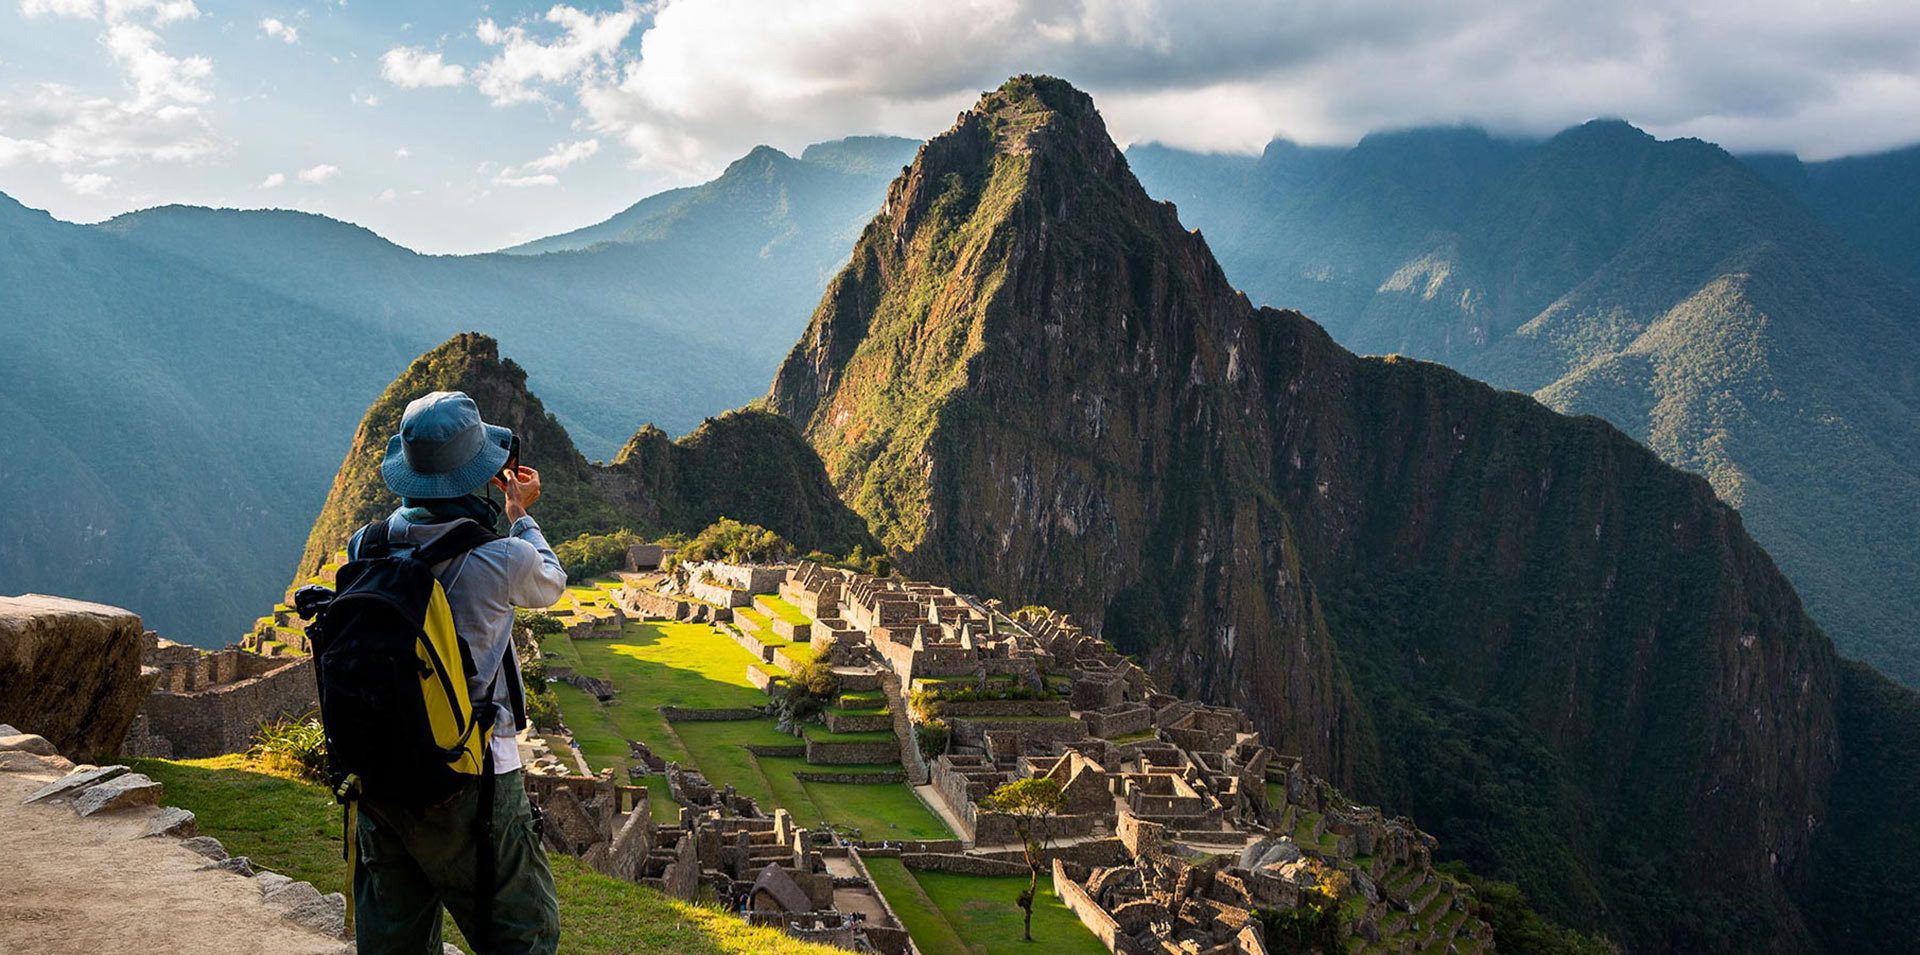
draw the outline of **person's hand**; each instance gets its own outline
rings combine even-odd
[[[513,473],[505,472],[493,479],[492,483],[504,491],[506,498],[504,514],[511,523],[524,516],[541,494],[540,476],[534,468],[522,465]]]

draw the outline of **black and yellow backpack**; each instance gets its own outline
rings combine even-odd
[[[500,537],[472,520],[460,520],[431,543],[413,550],[391,547],[384,518],[363,527],[354,556],[338,570],[334,591],[309,586],[296,595],[296,607],[309,624],[331,783],[337,799],[346,807],[345,838],[349,864],[353,862],[355,804],[364,797],[417,811],[443,802],[477,779],[483,798],[477,826],[490,839],[493,772],[490,743],[497,710],[489,701],[476,709],[467,687],[476,670],[470,645],[455,629],[446,593],[431,568]],[[517,727],[525,725],[516,667],[502,660]],[[492,852],[479,852],[480,860],[491,861]],[[483,699],[492,700],[494,684]]]

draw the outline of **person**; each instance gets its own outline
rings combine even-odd
[[[387,519],[388,544],[395,549],[424,547],[461,521],[472,520],[492,531],[504,516],[509,532],[432,568],[446,594],[456,632],[470,647],[473,660],[467,686],[477,715],[488,705],[497,711],[490,746],[494,771],[492,845],[479,845],[480,784],[470,784],[443,803],[420,810],[364,799],[356,833],[359,861],[353,875],[356,943],[361,955],[440,955],[443,906],[479,955],[553,955],[559,946],[558,903],[551,870],[521,777],[515,712],[524,712],[524,702],[509,695],[523,692],[511,633],[515,607],[548,608],[564,594],[566,573],[529,512],[542,493],[537,470],[517,463],[517,442],[509,429],[485,423],[470,396],[458,391],[429,393],[409,403],[380,470],[385,484],[402,502]],[[493,853],[493,886],[478,886],[479,853]],[[349,558],[358,557],[361,532],[349,541]]]

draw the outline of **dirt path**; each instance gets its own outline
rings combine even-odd
[[[172,837],[141,838],[153,809],[134,809],[79,818],[67,804],[24,805],[21,800],[59,774],[0,771],[0,952],[24,955],[149,955],[167,952],[244,955],[328,955],[345,951],[345,944],[291,925],[263,900],[255,881],[220,871],[194,872],[205,860],[184,849]]]

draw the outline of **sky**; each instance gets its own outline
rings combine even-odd
[[[811,142],[874,132],[924,138],[942,131],[983,91],[1022,71],[1059,74],[1091,93],[1119,142],[1155,141],[1210,151],[1255,152],[1274,137],[1338,146],[1377,130],[1469,122],[1508,135],[1541,136],[1595,117],[1622,117],[1661,137],[1698,136],[1737,151],[1782,150],[1816,160],[1920,143],[1920,0],[1015,0],[709,0],[464,4],[418,0],[0,0],[0,192],[74,222],[167,203],[304,209],[359,223],[407,247],[438,254],[484,251],[590,224],[660,189],[707,180],[758,143],[795,153]]]

